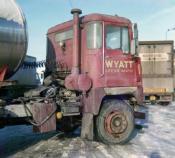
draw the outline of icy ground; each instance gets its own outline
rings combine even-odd
[[[31,126],[24,126],[8,127],[0,130],[0,157],[4,157],[27,158],[44,158],[48,157],[67,158],[174,158],[175,156],[175,102],[174,104],[167,106],[151,105],[153,106],[148,105],[148,121],[143,129],[138,131],[136,136],[131,142],[126,145],[119,146],[119,145],[112,146],[108,146],[98,142],[92,142],[81,140],[79,137],[75,138],[69,138],[57,135],[53,133],[45,135],[37,134],[33,134]]]

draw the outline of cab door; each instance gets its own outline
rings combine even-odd
[[[136,65],[130,53],[130,46],[131,36],[130,38],[131,33],[130,33],[127,25],[126,25],[106,23],[104,25],[104,65],[105,79],[105,83],[107,87],[123,87],[134,86],[136,83],[135,67]]]

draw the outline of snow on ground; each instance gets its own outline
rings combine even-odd
[[[45,135],[39,134],[33,134],[31,126],[22,126],[10,127],[0,130],[0,157],[4,157],[4,154],[9,157],[20,158],[26,157],[35,158],[55,157],[60,158],[171,158],[175,157],[175,103],[168,106],[152,105],[148,105],[148,117],[143,129],[138,131],[133,139],[128,144],[124,145],[115,145],[111,146],[107,145],[97,142],[92,142],[83,140],[78,137],[76,138],[71,138],[60,136],[55,133]]]

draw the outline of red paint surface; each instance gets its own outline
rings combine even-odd
[[[47,115],[49,115],[55,111],[56,107],[56,105],[54,103],[50,102],[51,103],[47,102],[49,103],[36,103],[33,105],[32,114],[33,112],[33,117],[36,123],[39,124],[49,116]],[[33,131],[37,133],[38,132],[43,133],[53,131],[57,130],[56,129],[56,117],[54,113],[48,120],[41,125],[39,126],[33,126]]]
[[[7,73],[8,67],[9,66],[2,66],[4,67],[0,68],[0,82],[4,81],[6,73]]]
[[[100,49],[88,49],[86,45],[86,27],[88,22],[95,21],[100,21],[104,23],[104,26],[109,25],[126,26],[129,28],[129,32],[130,40],[133,39],[132,25],[129,19],[120,17],[103,15],[99,14],[93,14],[81,17],[81,29],[80,33],[81,39],[80,48],[81,54],[80,59],[81,57],[80,74],[87,74],[92,81],[92,90],[108,87],[138,87],[139,94],[137,95],[142,96],[142,93],[140,89],[142,89],[141,67],[140,62],[140,58],[135,58],[130,54],[125,54],[120,50],[109,50],[104,47],[104,57],[103,54],[103,47]],[[56,62],[63,65],[62,69],[71,71],[73,64],[72,56],[73,40],[65,40],[66,46],[66,50],[63,52],[55,40],[55,34],[59,32],[64,32],[62,31],[69,30],[73,25],[73,21],[69,21],[51,28],[48,32],[48,37],[54,47],[56,56]],[[133,63],[132,66],[129,65],[125,67],[121,66],[118,69],[114,64],[109,69],[105,62],[109,60],[113,62]]]

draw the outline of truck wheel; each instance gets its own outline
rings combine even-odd
[[[134,117],[132,108],[123,101],[119,100],[107,100],[102,106],[102,107],[99,114],[96,119],[96,130],[97,138],[101,141],[106,144],[124,144],[128,142],[131,138],[133,134],[134,130]]]

